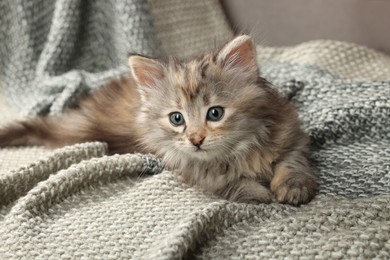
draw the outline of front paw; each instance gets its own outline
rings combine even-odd
[[[261,191],[250,193],[242,194],[234,198],[232,198],[229,200],[240,203],[253,204],[269,204],[273,202],[274,195],[273,197],[272,193],[268,190],[261,190]]]
[[[277,201],[294,205],[297,205],[307,203],[314,197],[318,186],[315,176],[309,174],[305,174],[293,173],[286,171],[277,172],[271,182],[271,189],[273,192]]]
[[[235,202],[253,204],[259,204],[263,203],[270,204],[273,200],[273,196],[269,189],[268,189],[261,184],[255,180],[248,179],[244,178],[237,182],[229,184],[218,194],[230,201]]]

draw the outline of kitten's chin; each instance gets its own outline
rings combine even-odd
[[[208,151],[204,149],[200,148],[196,148],[190,153],[192,154],[196,156],[196,155],[198,156],[202,156],[208,153]]]
[[[215,151],[209,149],[201,148],[194,147],[194,148],[187,150],[186,153],[189,157],[198,159],[204,161],[208,161],[217,157],[218,157],[218,153]]]

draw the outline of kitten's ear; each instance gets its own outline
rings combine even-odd
[[[247,71],[257,71],[256,54],[256,50],[253,42],[250,36],[246,35],[242,35],[237,37],[228,43],[218,52],[216,57],[218,64],[225,68],[230,69],[237,69]]]
[[[158,61],[154,59],[141,56],[137,55],[133,55],[129,57],[128,62],[133,76],[137,83],[141,86],[152,88],[156,86],[156,83],[164,77],[164,68],[162,64]]]

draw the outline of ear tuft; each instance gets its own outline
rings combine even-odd
[[[217,61],[221,65],[226,68],[233,68],[245,70],[253,70],[253,69],[257,70],[256,56],[256,52],[254,44],[250,36],[246,35],[242,35],[237,37],[227,44],[218,52],[217,57]]]
[[[133,55],[129,57],[128,62],[133,76],[137,83],[141,86],[152,88],[156,86],[156,83],[164,77],[164,68],[162,64],[158,61],[154,59],[145,57],[138,55]]]

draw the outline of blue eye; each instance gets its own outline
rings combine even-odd
[[[170,119],[170,122],[175,126],[179,126],[184,124],[185,122],[184,118],[182,114],[178,112],[174,112],[169,115]]]
[[[221,120],[224,114],[224,109],[223,107],[215,106],[217,107],[212,107],[208,110],[207,115],[207,120],[212,121],[217,121]]]

